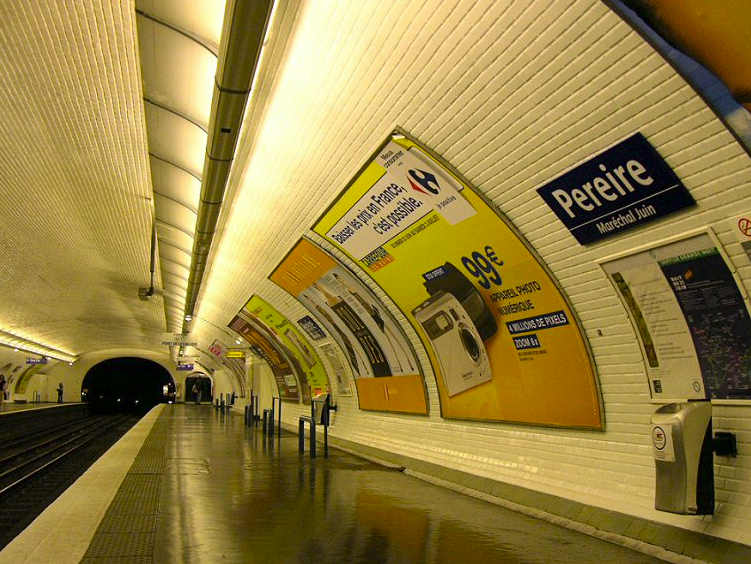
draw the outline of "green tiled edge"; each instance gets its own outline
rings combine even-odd
[[[357,453],[485,494],[581,523],[602,531],[615,534],[669,550],[675,553],[717,564],[748,564],[751,560],[751,546],[746,545],[616,512],[587,505],[571,500],[455,470],[438,465],[338,438],[329,437],[330,444]]]

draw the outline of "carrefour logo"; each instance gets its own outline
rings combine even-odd
[[[410,169],[408,172],[408,179],[412,189],[426,195],[438,195],[442,191],[435,174],[418,169]]]

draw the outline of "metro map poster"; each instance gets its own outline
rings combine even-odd
[[[644,354],[652,398],[662,400],[689,399],[751,399],[751,319],[743,296],[717,245],[708,233],[703,233],[605,262],[602,266],[625,305],[636,331]]]

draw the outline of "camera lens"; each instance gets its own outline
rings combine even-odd
[[[480,357],[480,348],[474,336],[466,327],[462,326],[460,329],[460,334],[463,345],[465,349],[473,361],[477,362]]]

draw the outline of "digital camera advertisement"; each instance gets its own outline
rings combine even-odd
[[[424,381],[411,345],[396,321],[373,293],[358,278],[324,251],[306,239],[302,239],[293,248],[268,278],[297,298],[318,319],[335,339],[346,354],[354,377],[361,409],[427,414],[427,405]]]
[[[429,355],[441,401],[441,415],[446,418],[493,420],[562,427],[602,429],[600,396],[589,350],[576,318],[561,291],[526,242],[501,215],[452,170],[401,131],[394,132],[312,228],[315,232],[343,251],[369,275],[397,305],[417,331]]]

